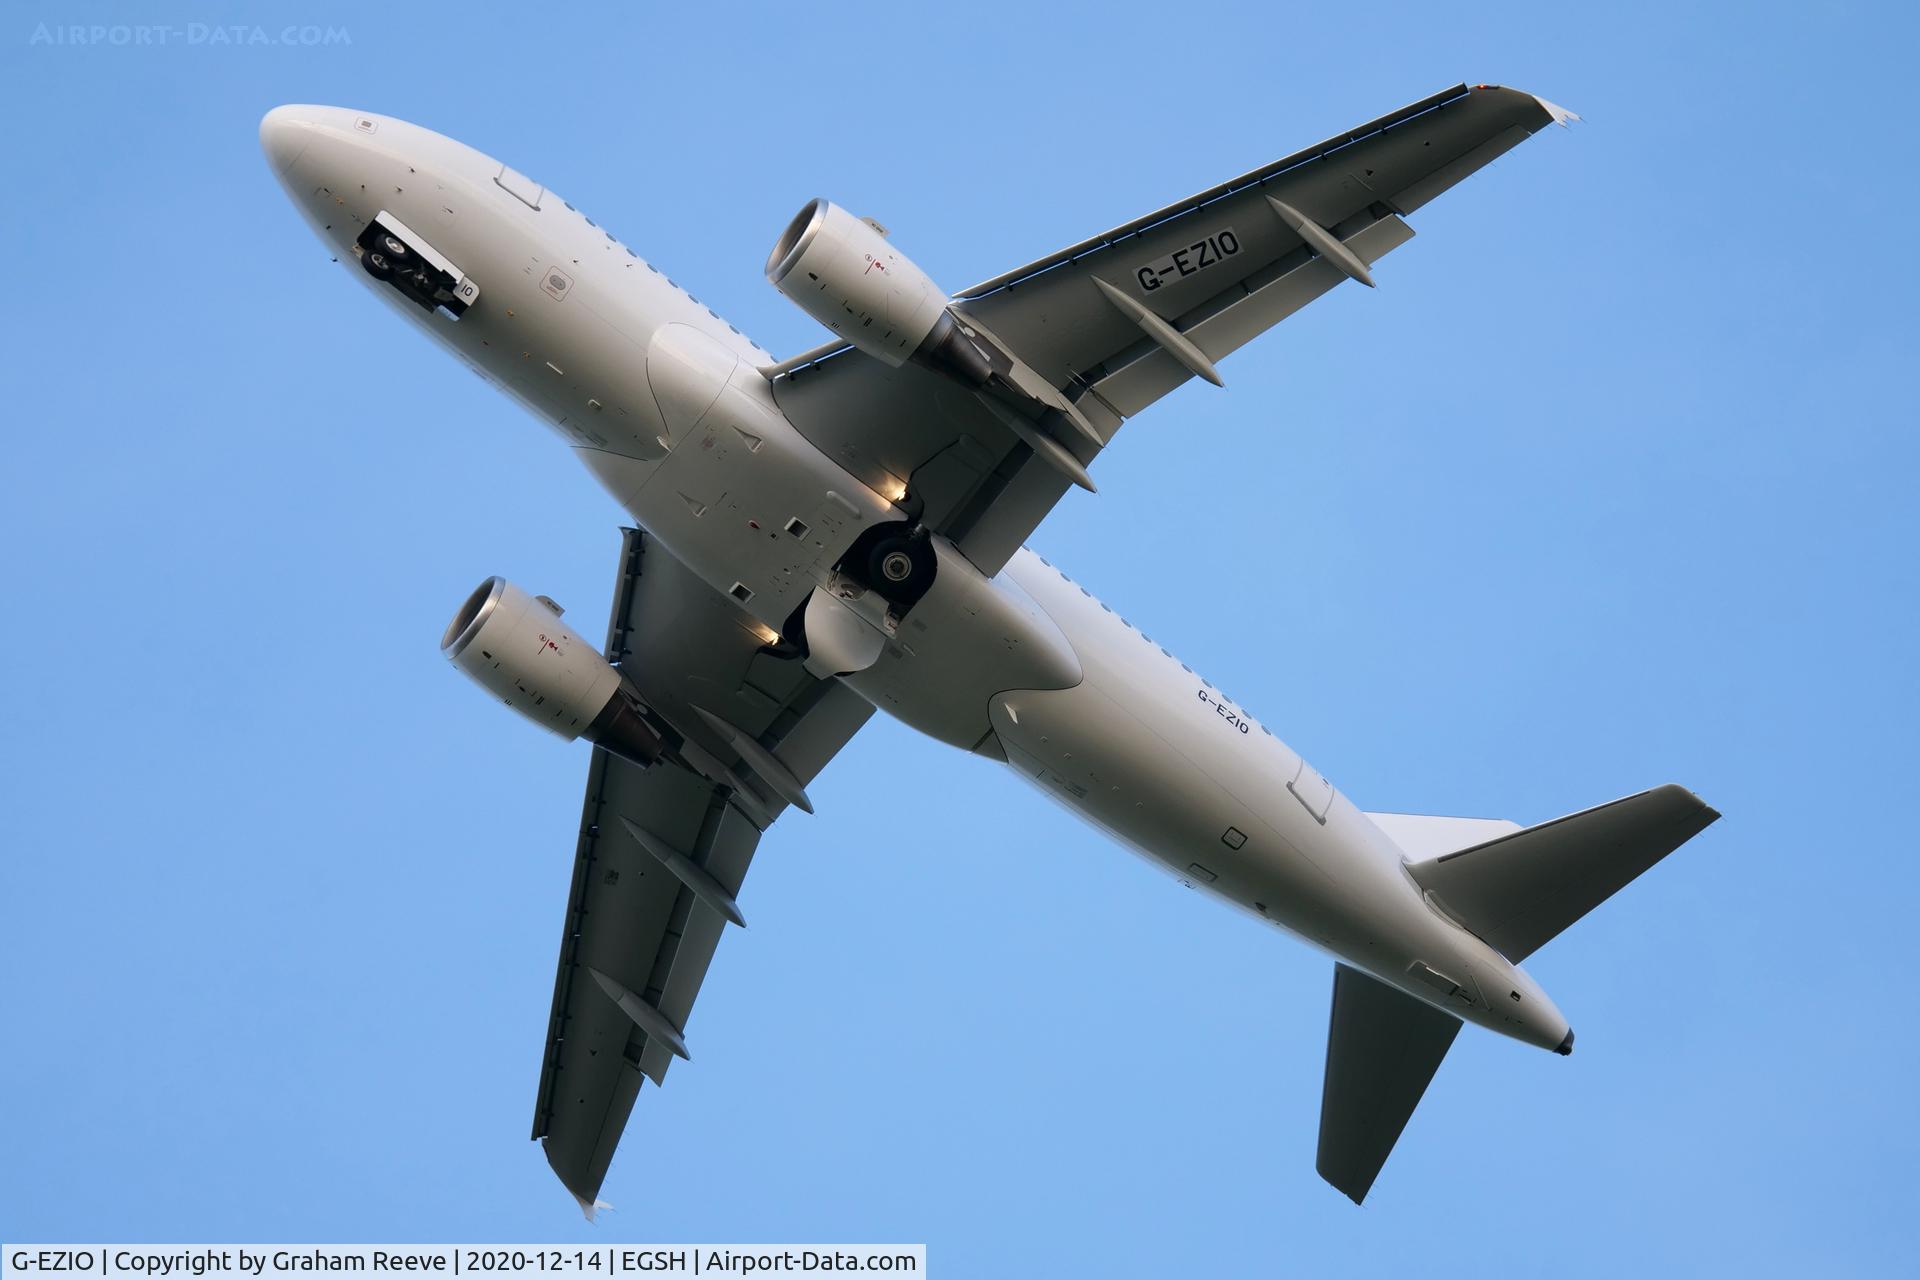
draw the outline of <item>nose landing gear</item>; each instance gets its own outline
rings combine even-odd
[[[479,287],[446,258],[387,211],[380,212],[355,241],[363,268],[374,280],[390,284],[412,301],[430,311],[443,309],[456,320],[478,299]]]
[[[409,266],[413,256],[404,241],[388,232],[381,231],[372,237],[372,244],[364,248],[361,261],[365,270],[376,280],[387,281],[392,280],[398,271]]]

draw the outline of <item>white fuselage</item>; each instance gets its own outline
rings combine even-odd
[[[556,196],[461,143],[391,118],[327,107],[282,107],[262,121],[262,142],[281,182],[316,232],[359,281],[558,431],[632,518],[774,638],[868,523],[905,519],[896,494],[879,493],[813,446],[780,413],[763,369],[775,359]],[[1039,557],[1023,549],[992,579],[942,543],[939,574],[872,667],[842,679],[879,709],[954,746],[997,757],[1048,794],[1188,883],[1287,929],[1359,969],[1461,1018],[1550,1050],[1566,1040],[1567,1021],[1523,971],[1430,905],[1406,871],[1403,851],[1322,776],[1248,714]],[[420,307],[362,271],[352,247],[366,224],[383,211],[402,221],[480,285],[480,300],[459,319]],[[1447,998],[1421,972],[1443,974],[1462,989]],[[805,536],[776,536],[797,519]]]

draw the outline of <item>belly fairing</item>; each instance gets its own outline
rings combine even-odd
[[[1062,690],[1080,684],[1084,674],[1077,652],[1052,617],[1016,582],[1004,574],[990,580],[941,537],[933,540],[939,566],[931,589],[911,610],[874,666],[842,680],[877,707],[936,739],[970,750],[979,748],[992,731],[989,710],[992,698],[1008,690]]]

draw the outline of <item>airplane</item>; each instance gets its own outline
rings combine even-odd
[[[440,642],[451,663],[505,705],[562,739],[593,744],[532,1128],[552,1168],[590,1219],[640,1087],[688,1056],[688,1018],[721,933],[744,924],[741,885],[762,835],[788,807],[814,811],[805,788],[877,709],[959,750],[990,758],[1189,886],[1323,950],[1336,961],[1316,1166],[1328,1184],[1362,1203],[1463,1022],[1564,1056],[1575,1040],[1567,1019],[1520,963],[1720,816],[1689,791],[1669,784],[1544,823],[1364,812],[1251,714],[1023,544],[1070,487],[1094,491],[1091,466],[1127,420],[1194,376],[1221,385],[1219,361],[1321,295],[1348,281],[1371,287],[1377,262],[1414,235],[1407,219],[1464,178],[1571,113],[1511,87],[1461,84],[951,295],[902,252],[885,226],[817,198],[778,237],[764,268],[774,287],[833,334],[819,347],[778,360],[546,186],[460,142],[395,118],[340,107],[281,105],[260,121],[261,146],[278,183],[333,256],[375,296],[553,429],[638,526],[624,530],[604,651],[572,627],[556,602],[492,576],[463,601]]]

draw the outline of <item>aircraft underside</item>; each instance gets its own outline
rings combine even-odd
[[[1130,418],[1193,377],[1220,385],[1222,359],[1338,285],[1369,285],[1421,206],[1567,113],[1527,93],[1463,84],[954,295],[935,284],[873,220],[812,200],[778,239],[765,267],[772,284],[836,335],[819,349],[777,361],[540,183],[451,139],[388,117],[328,107],[280,107],[261,123],[274,173],[316,233],[375,296],[551,427],[640,526],[624,533],[605,647],[574,630],[555,602],[490,578],[462,604],[441,642],[452,663],[524,718],[594,749],[532,1130],[562,1181],[591,1213],[637,1093],[689,1054],[688,1018],[721,934],[744,923],[741,886],[759,840],[788,807],[813,810],[806,786],[877,709],[952,746],[991,758],[1190,885],[1337,958],[1318,1168],[1343,1193],[1362,1200],[1463,1021],[1562,1054],[1573,1046],[1568,1021],[1518,965],[1527,955],[1719,816],[1682,788],[1666,786],[1542,825],[1365,813],[1252,715],[1027,549],[1026,538],[1069,489],[1094,490],[1093,465]]]

